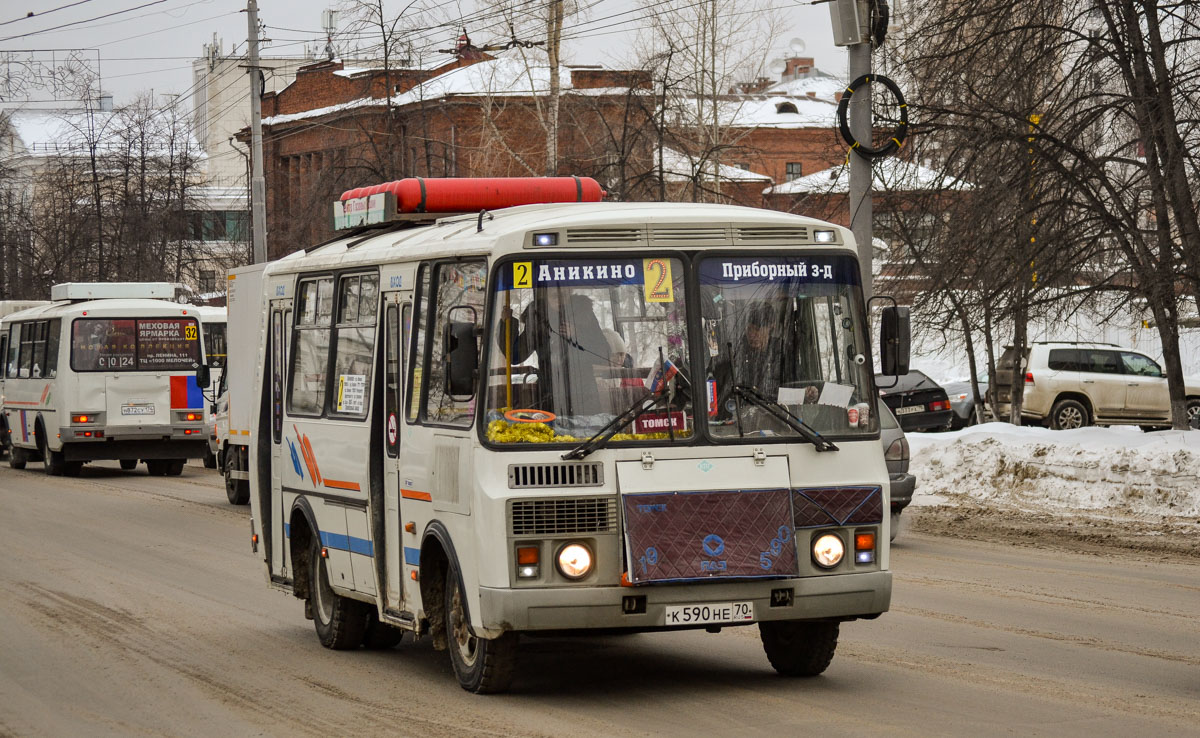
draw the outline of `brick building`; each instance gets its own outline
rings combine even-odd
[[[529,67],[515,58],[455,59],[437,68],[395,70],[347,69],[335,61],[302,68],[293,84],[279,93],[263,96],[264,157],[267,182],[268,248],[273,258],[328,236],[332,201],[347,188],[413,176],[537,176],[546,175],[544,105],[549,83],[549,68]],[[629,189],[641,189],[653,167],[645,135],[653,100],[646,100],[649,78],[641,73],[590,67],[563,67],[561,80],[558,172],[596,177],[618,197],[629,197]]]
[[[470,54],[436,67],[398,70],[350,69],[335,60],[302,68],[291,86],[263,97],[269,252],[273,258],[329,236],[331,203],[345,189],[412,176],[541,176],[547,173],[545,112],[550,70],[513,55]],[[782,81],[759,80],[719,99],[720,142],[714,146],[695,122],[703,111],[699,102],[685,100],[664,108],[647,72],[590,67],[562,67],[557,173],[595,177],[609,192],[610,199],[717,201],[802,212],[849,225],[849,214],[830,196],[821,201],[797,196],[787,185],[845,164],[845,148],[836,131],[836,107],[843,83],[814,69],[810,58],[789,59]]]

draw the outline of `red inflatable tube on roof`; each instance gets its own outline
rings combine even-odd
[[[385,192],[395,193],[398,213],[470,212],[533,204],[583,202],[599,202],[607,194],[594,179],[587,177],[524,178],[412,178],[348,190],[341,195],[342,201]]]

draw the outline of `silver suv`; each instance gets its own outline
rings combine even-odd
[[[1026,349],[1023,365],[1024,385],[1022,417],[1025,421],[1047,425],[1055,429],[1077,428],[1088,425],[1136,424],[1148,429],[1170,427],[1170,409],[1167,381],[1161,368],[1154,360],[1140,353],[1105,343],[1070,342],[1036,342]],[[1002,356],[991,386],[995,388],[998,418],[1008,418],[1011,402],[1011,378],[1015,352],[1009,346]],[[1188,421],[1193,422],[1200,417],[1200,380],[1189,378],[1186,383]]]

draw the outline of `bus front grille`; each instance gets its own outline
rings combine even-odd
[[[510,489],[516,489],[546,487],[590,487],[603,485],[603,464],[598,462],[581,462],[577,463],[555,463],[511,464],[508,468],[508,484]]]
[[[616,528],[616,500],[612,497],[580,498],[511,501],[510,506],[510,529],[513,536],[600,533],[613,532]]]

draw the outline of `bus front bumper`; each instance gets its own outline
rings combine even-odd
[[[753,602],[755,621],[825,619],[848,619],[877,616],[889,608],[892,583],[890,570],[861,573],[785,579],[629,587],[576,587],[515,589],[480,587],[482,633],[476,627],[477,635],[494,638],[506,631],[565,631],[603,629],[643,631],[680,628],[666,623],[666,608],[673,605],[708,605],[738,602]],[[686,627],[708,627],[704,624]],[[729,625],[749,623],[721,623]]]

